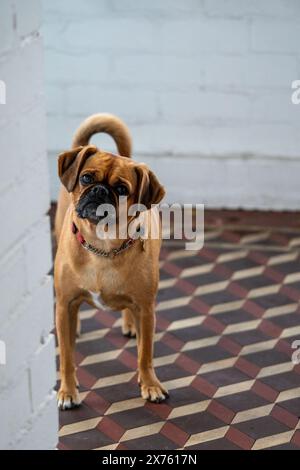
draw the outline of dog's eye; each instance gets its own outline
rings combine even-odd
[[[129,195],[128,194],[128,190],[126,186],[124,185],[119,185],[115,187],[115,191],[116,191],[118,195],[123,196]]]
[[[93,183],[94,181],[94,176],[91,174],[85,173],[87,174],[85,174],[80,177],[80,181],[82,185],[88,185]]]

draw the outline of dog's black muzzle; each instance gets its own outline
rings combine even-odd
[[[115,198],[113,193],[111,189],[105,185],[100,183],[94,185],[84,193],[80,198],[77,204],[76,209],[77,214],[80,218],[87,219],[92,223],[96,224],[106,216],[104,215],[97,215],[97,210],[101,204],[112,204],[115,208]]]

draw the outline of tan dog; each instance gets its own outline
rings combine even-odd
[[[85,301],[95,307],[103,306],[123,311],[123,332],[129,335],[137,332],[138,362],[139,380],[142,398],[157,402],[164,400],[169,394],[159,381],[153,368],[153,336],[155,325],[155,300],[158,286],[160,239],[121,239],[99,239],[96,233],[97,222],[101,219],[96,210],[100,203],[111,203],[118,210],[118,195],[126,196],[128,205],[140,202],[148,209],[161,201],[165,192],[156,177],[146,165],[137,163],[130,159],[131,149],[131,142],[128,130],[122,121],[112,115],[99,114],[90,117],[83,122],[75,134],[72,149],[60,155],[58,161],[59,175],[63,185],[59,199],[55,226],[58,245],[55,264],[56,314],[56,324],[60,353],[60,363],[61,385],[58,395],[58,406],[62,409],[69,409],[79,404],[74,361],[74,352],[78,311],[81,303]],[[117,145],[120,156],[101,151],[94,146],[88,145],[90,137],[97,132],[106,132],[113,137]],[[143,212],[145,216],[152,213],[154,209]],[[128,218],[127,224],[133,219]]]

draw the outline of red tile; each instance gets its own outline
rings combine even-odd
[[[214,317],[212,316],[207,316],[203,322],[202,321],[202,326],[203,326],[215,332],[217,336],[218,335],[221,334],[224,330],[226,328],[224,324]]]
[[[237,429],[233,427],[230,427],[225,436],[225,438],[242,448],[242,449],[247,450],[251,449],[255,441],[255,440]]]
[[[217,387],[211,384],[200,376],[197,376],[193,381],[191,384],[191,386],[195,389],[208,396],[209,397],[213,397],[217,390]]]
[[[264,313],[265,313],[265,309],[256,304],[254,301],[247,299],[243,307],[247,312],[252,314],[253,315],[257,318],[261,318]]]
[[[127,350],[123,350],[119,356],[118,355],[118,360],[127,366],[130,367],[135,370],[137,367],[137,357]]]
[[[294,288],[290,285],[283,285],[280,291],[281,293],[286,295],[293,301],[298,302],[300,299],[300,291],[295,288]]]
[[[177,352],[181,350],[181,349],[185,343],[174,336],[170,333],[166,332],[162,339],[163,343],[165,344]]]
[[[75,363],[78,365],[82,362],[85,357],[84,355],[77,350],[75,350]]]
[[[129,338],[123,336],[121,332],[122,331],[118,331],[117,335],[115,331],[113,331],[110,335],[109,333],[104,337],[109,340],[109,341],[115,348],[120,349],[124,347],[125,345],[129,340]]]
[[[157,315],[156,318],[156,326],[157,330],[163,331],[167,330],[167,329],[171,322],[167,320],[160,315]]]
[[[234,366],[251,377],[254,378],[256,377],[260,370],[260,368],[243,357],[239,357],[237,360],[237,361]]]
[[[127,451],[128,449],[124,443],[119,443],[117,447],[116,446],[116,450],[123,450]]]
[[[272,279],[274,282],[274,284],[278,283],[279,285],[284,280],[285,274],[281,273],[280,272],[275,270],[276,269],[268,266],[265,269],[264,274],[267,278]]]
[[[145,404],[145,408],[149,409],[153,414],[158,416],[164,420],[165,419],[168,417],[172,410],[172,407],[167,404],[168,403],[163,402],[159,404],[148,402],[150,401],[146,401]]]
[[[235,415],[235,413],[231,410],[215,400],[212,400],[207,409],[209,412],[218,418],[222,421],[227,424],[230,424],[233,419]]]
[[[178,277],[181,273],[181,270],[177,265],[170,262],[166,261],[163,265],[163,270],[169,274],[174,277]]]
[[[278,339],[280,340],[276,343],[275,348],[279,351],[284,352],[286,355],[287,353],[287,360],[291,359],[292,351],[291,345],[287,340],[283,339]]]
[[[258,327],[259,331],[260,330],[269,336],[275,338],[279,337],[282,331],[282,328],[279,327],[270,321],[265,319],[264,318]]]
[[[241,350],[242,348],[242,346],[238,344],[227,336],[223,336],[219,341],[217,344],[221,347],[227,351],[228,351],[233,354],[232,355],[237,356]]]
[[[177,359],[176,358],[175,364],[179,365],[183,370],[190,372],[191,376],[192,375],[196,374],[201,364],[193,360],[187,356],[183,353],[181,353]]]
[[[76,370],[77,379],[78,379],[80,385],[85,387],[90,388],[96,383],[97,379],[96,377],[95,377],[84,369],[83,367],[78,367]]]
[[[179,446],[177,447],[183,447],[184,445],[187,441],[189,437],[189,434],[188,434],[182,430],[177,426],[170,422],[166,422],[168,423],[165,423],[160,432],[162,434],[166,437],[174,442]]]
[[[95,316],[101,323],[102,324],[107,327],[111,327],[115,322],[116,321],[115,317],[106,311],[102,310],[97,312]]]
[[[193,293],[196,289],[197,288],[186,279],[179,279],[176,284],[175,287],[181,291],[186,295],[192,295]]]
[[[292,429],[295,428],[299,420],[300,419],[289,412],[289,411],[276,404],[273,409],[271,413],[271,417],[272,416],[279,421]]]
[[[293,436],[291,440],[292,443],[300,447],[300,430],[297,430]]]
[[[193,297],[190,302],[189,305],[197,312],[202,315],[204,315],[208,313],[211,307],[204,302],[202,301],[200,297]]]
[[[238,282],[233,282],[235,281],[231,282],[227,288],[228,291],[238,297],[242,298],[246,298],[248,291],[247,289],[239,285]]]
[[[98,394],[97,395],[94,391],[90,391],[90,393],[85,397],[84,402],[87,406],[93,410],[98,412],[100,416],[104,415],[105,411],[109,408],[110,404],[102,397]]]
[[[276,391],[270,387],[258,380],[257,379],[252,388],[253,392],[271,402],[275,401],[279,393],[280,392]]]
[[[108,416],[104,416],[103,418],[97,426],[97,430],[98,429],[111,439],[118,442],[122,435],[124,434],[125,430],[118,424],[109,417]]]

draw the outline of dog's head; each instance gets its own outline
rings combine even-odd
[[[93,224],[97,224],[104,216],[97,215],[97,210],[100,205],[105,204],[113,205],[118,216],[119,196],[126,196],[128,208],[133,204],[142,204],[148,209],[154,204],[158,204],[164,196],[165,192],[154,173],[144,164],[135,162],[128,158],[115,155],[101,151],[92,145],[78,147],[60,154],[58,161],[59,176],[63,185],[71,195],[78,216],[82,219],[86,219]]]

